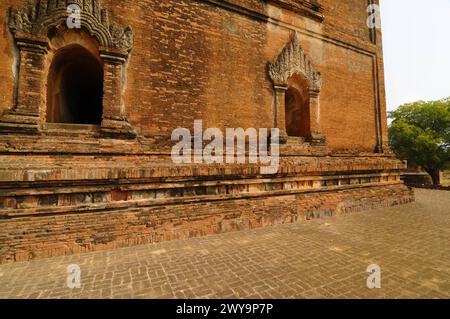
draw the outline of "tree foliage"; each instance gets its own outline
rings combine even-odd
[[[389,116],[393,121],[389,128],[389,134],[390,146],[400,158],[407,160],[412,164],[423,168],[432,177],[434,184],[440,184],[439,172],[450,167],[450,97],[442,100],[425,102],[421,101],[401,106],[395,111],[390,112]]]

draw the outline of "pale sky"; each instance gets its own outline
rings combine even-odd
[[[386,87],[388,110],[392,110],[403,104],[420,100],[436,100],[450,96],[450,0],[380,0],[384,50]]]

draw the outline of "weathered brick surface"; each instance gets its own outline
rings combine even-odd
[[[67,158],[40,156],[19,160],[14,157],[3,163],[5,168],[0,171],[0,225],[0,258],[2,262],[13,261],[168,240],[246,229],[358,211],[376,207],[402,204],[412,201],[412,195],[400,181],[399,171],[404,166],[396,160],[385,158],[292,158],[283,160],[278,176],[263,179],[259,175],[259,167],[245,166],[174,166],[159,157],[130,161],[128,157],[100,161],[94,158],[72,157]]]
[[[29,262],[0,265],[0,298],[256,298],[450,298],[450,281],[448,239],[450,235],[449,197],[446,192],[417,190],[417,203],[344,216],[240,232],[100,252],[53,258]],[[381,267],[381,289],[368,289],[366,285],[368,274],[366,270],[369,265],[376,263]],[[67,289],[67,266],[77,263],[81,269],[81,289]]]
[[[320,2],[324,10],[325,19],[320,22],[279,7],[270,2],[258,0],[237,3],[248,11],[255,12],[256,17],[237,13],[212,4],[207,1],[191,0],[161,1],[151,0],[114,2],[105,0],[104,5],[109,8],[117,21],[133,28],[135,35],[134,47],[127,71],[127,87],[124,100],[131,123],[144,136],[163,135],[169,136],[175,127],[192,127],[194,119],[203,119],[206,127],[271,127],[273,123],[272,105],[273,99],[272,85],[267,75],[267,64],[274,60],[288,40],[292,29],[301,32],[301,42],[315,66],[323,75],[323,88],[321,94],[321,123],[331,148],[373,151],[376,145],[376,123],[375,118],[377,94],[380,94],[381,116],[385,113],[383,82],[383,74],[375,74],[377,57],[381,59],[381,44],[377,47],[370,42],[367,24],[366,0],[340,1],[325,0]],[[0,46],[2,54],[0,61],[0,108],[5,110],[13,105],[13,73],[14,49],[11,37],[6,28],[5,17],[9,5],[18,6],[27,2],[7,0],[0,3]],[[269,17],[282,21],[278,24],[266,22],[264,17]],[[380,91],[374,92],[374,82],[379,86]]]
[[[190,203],[186,201],[177,204],[161,203],[157,206],[139,209],[139,203],[123,209],[113,207],[106,211],[102,209],[92,212],[66,213],[46,215],[50,208],[35,216],[12,216],[1,220],[0,261],[16,261],[96,250],[194,237],[225,232],[244,230],[283,223],[288,223],[358,211],[379,207],[409,203],[413,197],[402,184],[367,187],[337,191],[327,191],[309,192],[280,196],[273,194],[269,196],[243,198],[239,199],[217,200]],[[111,200],[124,200],[126,192],[113,191]],[[58,198],[54,196],[45,196],[46,204],[57,204]],[[86,200],[86,195],[80,195],[78,200],[82,203]],[[27,205],[22,199],[20,205]]]
[[[314,8],[307,2],[298,0],[180,0],[102,1],[102,5],[110,11],[112,21],[132,28],[134,37],[131,53],[98,45],[99,39],[82,30],[50,29],[44,34],[10,34],[6,19],[9,6],[19,7],[29,1],[9,0],[0,2],[0,112],[0,160],[0,261],[11,261],[203,235],[258,227],[413,201],[413,195],[399,180],[404,164],[392,157],[388,148],[381,149],[387,142],[381,43],[381,33],[376,44],[370,41],[365,0],[320,1],[320,8]],[[170,157],[172,130],[178,127],[192,128],[194,120],[202,119],[204,127],[272,128],[279,117],[275,116],[274,85],[269,76],[268,68],[291,40],[299,41],[312,68],[321,73],[322,81],[319,104],[315,90],[309,95],[319,109],[310,110],[315,128],[321,128],[327,143],[292,137],[281,148],[282,161],[279,173],[268,177],[261,176],[260,167],[253,165],[174,165]],[[104,75],[103,125],[89,127],[46,123],[48,75],[54,57],[60,49],[73,44],[81,45],[103,62]],[[64,2],[51,1],[55,5],[65,12]],[[17,73],[16,62],[22,71]]]

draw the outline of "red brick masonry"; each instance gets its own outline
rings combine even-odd
[[[306,0],[107,0],[77,1],[82,7],[82,29],[68,29],[66,25],[67,2],[52,0],[1,0],[0,5],[0,262],[16,261],[246,229],[405,203],[413,201],[413,194],[399,179],[405,165],[393,157],[388,146],[381,31],[368,28],[367,0],[318,0],[318,5]],[[277,128],[284,133],[279,173],[262,177],[258,166],[176,166],[170,159],[170,137],[174,129],[181,127],[191,129],[195,120],[202,120],[205,128]],[[103,93],[101,121],[90,125],[51,123],[52,105],[57,109],[58,84],[52,70],[58,67],[58,54],[68,54],[76,47],[84,54],[71,54],[83,66],[85,54],[91,55],[103,69]],[[80,102],[72,111],[80,115],[85,105]]]
[[[392,158],[299,157],[283,160],[279,175],[266,178],[260,175],[257,167],[246,166],[223,167],[217,166],[175,167],[151,157],[142,158],[122,157],[107,160],[101,159],[76,157],[64,159],[34,156],[19,161],[12,158],[3,157],[3,165],[10,167],[0,170],[0,262],[15,261],[155,242],[254,228],[407,203],[413,201],[413,194],[400,180],[400,170],[404,164]],[[44,167],[50,160],[53,168]],[[29,168],[23,171],[26,162]]]

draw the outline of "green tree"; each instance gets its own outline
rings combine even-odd
[[[435,186],[440,184],[439,172],[450,167],[450,97],[442,100],[426,102],[421,101],[401,106],[395,111],[389,113],[389,118],[393,120],[389,128],[389,134],[390,146],[399,157],[414,165],[422,167],[431,177]]]

